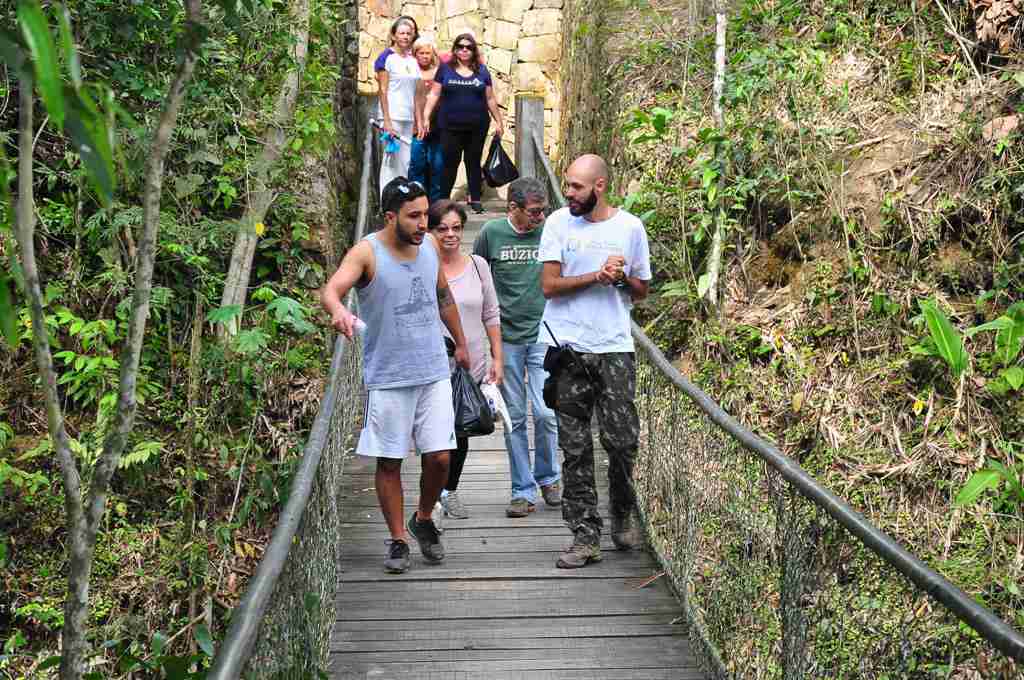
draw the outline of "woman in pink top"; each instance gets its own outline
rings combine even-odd
[[[464,208],[449,199],[433,202],[429,214],[429,229],[439,244],[441,265],[458,308],[470,356],[471,372],[474,379],[500,385],[503,379],[503,359],[501,339],[499,305],[490,270],[486,260],[476,255],[466,255],[461,252],[462,238],[467,216]],[[468,452],[468,438],[457,436],[457,449],[451,453],[448,481],[442,494],[441,502],[446,515],[454,519],[469,518],[469,513],[457,494],[457,487]]]

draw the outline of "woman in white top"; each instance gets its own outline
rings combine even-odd
[[[501,386],[504,365],[500,325],[500,310],[492,277],[487,261],[477,255],[466,255],[461,252],[463,232],[467,216],[465,210],[455,202],[444,199],[431,204],[428,225],[439,246],[441,266],[447,278],[452,295],[458,308],[469,352],[472,377],[478,382],[484,381]],[[457,487],[468,452],[468,437],[457,437],[457,449],[451,452],[448,480],[442,493],[441,503],[447,516],[456,519],[469,518],[469,513],[457,494]]]
[[[378,95],[383,131],[398,137],[398,152],[385,155],[382,161],[379,180],[381,189],[396,177],[407,175],[410,161],[412,139],[415,132],[415,97],[420,78],[420,68],[411,50],[413,42],[418,36],[418,27],[411,17],[401,16],[393,24],[390,31],[392,43],[390,48],[383,51],[374,64],[378,82]]]

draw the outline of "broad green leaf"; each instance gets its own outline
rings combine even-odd
[[[67,122],[66,128],[87,172],[88,176],[102,203],[108,208],[113,201],[115,186],[115,179],[112,156],[106,122],[84,91],[70,92]]]
[[[65,102],[56,52],[49,26],[37,0],[20,0],[17,11],[18,21],[24,39],[32,59],[35,75],[43,101],[50,117],[58,128],[63,128],[65,112]]]
[[[224,324],[230,323],[234,319],[242,314],[242,305],[230,305],[211,310],[207,315],[206,320],[211,323]]]
[[[10,288],[8,274],[0,274],[0,333],[6,341],[9,347],[13,349],[18,343],[18,335],[17,324],[18,318],[17,311]]]
[[[166,680],[185,680],[190,677],[189,667],[191,664],[191,659],[187,657],[172,656],[168,655],[159,657],[159,663],[163,670]]]
[[[1019,390],[1024,382],[1024,370],[1019,366],[1013,366],[1006,369],[1001,373],[1001,377],[1011,386],[1014,391]]]
[[[304,307],[297,301],[289,297],[281,296],[268,303],[267,308],[267,312],[273,312],[278,323],[282,323],[290,325],[299,333],[308,333],[316,329],[307,321]]]
[[[82,74],[80,62],[75,48],[69,13],[64,5],[59,4],[54,7],[57,18],[61,46],[74,89],[82,88]]]
[[[1006,316],[1002,316],[992,321],[970,328],[965,331],[965,337],[971,337],[978,333],[993,330],[1004,330],[1013,326],[1013,320]]]
[[[966,482],[964,486],[958,494],[954,502],[954,506],[963,506],[968,505],[975,501],[986,489],[993,489],[999,486],[1000,480],[1000,475],[997,471],[989,469],[984,469],[977,472]]]
[[[269,339],[266,333],[260,329],[250,329],[240,332],[235,338],[235,347],[238,352],[243,355],[251,355],[259,353],[267,346]]]
[[[997,332],[995,340],[995,357],[1005,366],[1011,365],[1019,355],[1024,344],[1024,304],[1019,302],[1010,306],[1003,318],[1007,318],[1012,321],[1012,325]]]
[[[934,302],[929,300],[922,303],[921,308],[933,340],[939,354],[950,367],[955,377],[960,377],[967,367],[967,358],[960,335],[954,328],[945,314],[940,311]]]
[[[159,656],[163,651],[166,645],[168,637],[160,631],[155,631],[152,638],[151,649],[153,654]]]
[[[699,277],[698,284],[698,297],[704,297],[707,293],[710,288],[710,274],[704,273]]]
[[[0,57],[12,72],[19,75],[19,77],[26,65],[26,52],[17,35],[5,29],[0,29]]]
[[[36,667],[36,671],[41,671],[59,665],[63,657],[59,656],[51,656],[46,659]]]
[[[718,174],[717,170],[711,166],[705,168],[702,174],[702,188],[706,189],[711,186],[713,181],[717,178]]]
[[[253,300],[264,302],[268,302],[278,297],[277,293],[271,288],[267,286],[261,286],[260,288],[253,292],[251,296]]]
[[[203,624],[198,624],[194,630],[194,635],[197,643],[201,650],[208,656],[212,657],[215,651],[213,641],[209,629]]]

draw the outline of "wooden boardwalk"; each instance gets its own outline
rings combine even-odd
[[[387,535],[373,486],[373,463],[357,456],[347,465],[344,499],[342,578],[338,600],[338,619],[331,642],[331,677],[389,679],[635,679],[702,678],[688,646],[679,606],[660,578],[648,583],[659,572],[655,561],[643,551],[618,552],[605,537],[602,562],[575,571],[555,568],[556,555],[572,541],[559,512],[539,502],[537,511],[524,519],[507,519],[503,513],[509,498],[510,480],[503,438],[500,433],[473,440],[459,490],[472,515],[466,520],[445,519],[443,540],[448,555],[442,565],[427,565],[412,541],[413,566],[405,575],[386,575],[382,569]],[[410,456],[403,468],[406,516],[412,513],[418,494],[419,462]],[[599,466],[599,490],[606,488],[603,459]]]
[[[403,575],[389,575],[382,570],[388,536],[374,490],[374,462],[358,456],[347,462],[343,492],[342,577],[337,604],[338,618],[331,640],[331,677],[347,679],[408,680],[657,680],[703,678],[690,652],[679,605],[666,587],[654,560],[644,552],[618,552],[605,536],[602,562],[575,571],[555,568],[556,556],[572,542],[560,512],[539,501],[536,512],[523,519],[505,518],[511,485],[504,440],[500,430],[491,436],[471,439],[471,449],[458,490],[471,512],[469,520],[445,520],[443,540],[447,556],[441,565],[427,565],[412,540],[412,569]],[[419,459],[409,456],[403,466],[406,519],[418,500]],[[462,248],[467,253],[484,221],[504,214],[471,215]],[[598,489],[606,519],[606,459],[598,452]]]

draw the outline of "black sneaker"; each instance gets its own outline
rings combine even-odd
[[[400,574],[408,570],[411,564],[410,555],[410,549],[408,545],[405,541],[397,540],[392,540],[388,542],[388,553],[384,563],[384,568],[387,573]]]
[[[482,205],[480,201],[470,201],[468,204],[471,210],[476,214],[484,214],[485,210]]]
[[[445,557],[444,548],[440,540],[440,533],[432,520],[421,521],[417,519],[417,513],[414,511],[407,524],[408,531],[417,540],[423,557],[430,563],[440,563]]]

